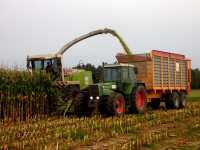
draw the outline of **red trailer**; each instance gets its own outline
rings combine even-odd
[[[155,50],[152,50],[151,52],[143,54],[125,55],[121,54],[116,56],[119,63],[126,63],[133,64],[137,69],[137,76],[136,74],[137,81],[144,84],[146,88],[147,94],[147,102],[151,102],[152,106],[155,107],[159,106],[160,101],[165,101],[167,108],[174,108],[185,107],[186,103],[186,95],[190,92],[191,72],[191,60],[185,57],[184,55],[180,54],[173,53]]]

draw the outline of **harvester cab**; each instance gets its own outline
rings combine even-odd
[[[47,73],[49,73],[53,80],[54,81],[58,84],[62,84],[64,86],[75,86],[79,88],[82,90],[86,88],[89,84],[93,84],[92,76],[92,72],[81,69],[72,69],[64,68],[62,64],[62,57],[61,55],[57,55],[50,54],[46,55],[34,55],[36,56],[27,57],[27,67],[30,72],[35,71],[43,71]]]
[[[54,81],[62,81],[63,79],[62,61],[62,57],[58,55],[49,54],[47,55],[37,55],[29,57],[28,55],[27,60],[27,67],[30,72],[35,71],[47,71],[45,72],[50,73],[51,76]]]

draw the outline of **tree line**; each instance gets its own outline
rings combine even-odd
[[[191,72],[191,85],[192,89],[200,89],[200,71],[197,67],[196,69],[192,69]]]
[[[84,69],[90,71],[92,71],[93,77],[94,82],[96,83],[102,80],[102,72],[103,68],[102,66],[98,66],[96,67],[93,65],[89,63],[85,64],[80,64],[75,67],[75,68],[80,69]],[[194,89],[200,89],[200,71],[197,67],[196,69],[191,69],[191,88]]]

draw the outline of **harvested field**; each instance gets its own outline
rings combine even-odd
[[[122,117],[117,117],[103,118],[99,116],[94,116],[90,118],[58,118],[52,117],[40,120],[38,119],[32,119],[28,121],[1,125],[0,132],[0,141],[1,149],[53,149],[78,149],[82,150],[95,149],[164,149],[200,149],[200,103],[196,102],[188,102],[188,107],[184,109],[174,110],[158,110],[150,111],[143,115],[126,115]]]

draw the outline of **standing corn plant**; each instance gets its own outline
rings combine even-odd
[[[29,74],[28,72],[23,71],[6,69],[2,68],[1,70],[0,68],[0,117],[1,121],[15,121],[19,120],[20,121],[35,117],[42,117],[47,116],[55,112],[55,105],[60,96],[60,94],[56,87],[54,85],[49,75],[43,72],[34,72],[33,74]]]

